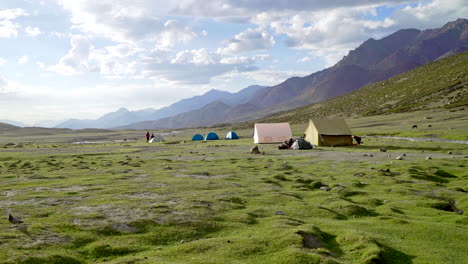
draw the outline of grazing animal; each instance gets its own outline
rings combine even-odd
[[[417,125],[413,125],[412,128],[413,129],[418,128],[418,126]]]
[[[21,219],[18,218],[13,216],[9,213],[9,219],[8,217],[9,222],[13,224],[17,224],[24,223]]]

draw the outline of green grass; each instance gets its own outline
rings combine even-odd
[[[23,144],[21,148],[0,148],[0,209],[4,212],[10,211],[25,221],[26,226],[16,227],[5,221],[0,222],[0,263],[328,263],[461,263],[468,258],[465,241],[468,234],[467,199],[468,183],[466,145],[434,142],[417,142],[372,138],[364,138],[364,145],[338,148],[325,147],[309,151],[278,150],[275,145],[258,145],[265,155],[246,154],[253,145],[249,128],[238,132],[244,139],[233,141],[192,142],[188,140],[196,130],[184,130],[164,143],[148,144],[141,139],[127,142],[80,145],[66,143],[75,141],[72,135],[58,133],[49,136],[54,142],[41,142],[32,135],[24,142],[17,136],[15,141]],[[407,128],[412,121],[404,113],[400,116],[368,117],[349,121],[354,132],[388,134],[420,133]],[[459,133],[467,130],[458,112],[422,112],[411,116],[421,121],[430,114],[433,127],[442,127],[444,122],[449,123]],[[144,137],[140,131],[90,133],[88,137],[97,139],[112,135],[116,137]],[[305,124],[293,125],[294,134],[300,134]],[[220,127],[211,129],[221,134],[229,129]],[[10,142],[11,136],[0,136],[0,142]],[[323,186],[331,187],[330,191],[319,190]],[[389,149],[384,153],[379,151],[380,146]],[[394,157],[404,155],[401,161]]]

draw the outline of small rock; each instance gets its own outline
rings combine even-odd
[[[163,168],[167,170],[172,170],[172,167],[168,166],[167,166]]]
[[[282,211],[275,211],[275,214],[278,215],[283,215],[286,214]]]
[[[183,240],[180,241],[181,245],[182,244],[186,242]]]
[[[367,154],[362,155],[365,157],[366,157],[370,156]]]
[[[449,155],[453,154],[450,150],[448,153]]]
[[[406,156],[406,153],[403,153],[402,156]]]
[[[369,157],[374,157],[374,155],[373,154],[369,154]]]
[[[327,186],[322,186],[324,187],[320,187],[320,190],[325,191],[330,191],[331,189],[331,188]]]
[[[385,152],[388,150],[385,148],[379,148],[380,152]]]
[[[258,146],[255,146],[250,149],[250,154],[260,154],[260,152]]]
[[[429,160],[433,159],[429,156],[425,158],[427,159],[425,160]]]

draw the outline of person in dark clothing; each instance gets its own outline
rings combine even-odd
[[[155,137],[154,133],[152,133],[150,139],[153,139]]]
[[[356,141],[358,145],[360,145],[362,141],[361,137],[357,136],[353,136],[353,137]]]
[[[149,131],[147,131],[146,136],[146,141],[148,142],[150,138],[150,134]]]

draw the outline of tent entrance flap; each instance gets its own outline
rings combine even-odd
[[[322,141],[322,145],[344,146],[348,146],[352,145],[352,137],[349,135],[344,135],[340,136],[336,135],[320,135],[320,140]]]

